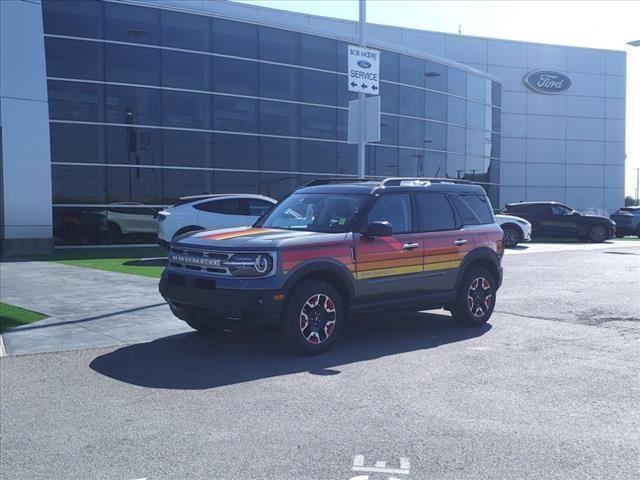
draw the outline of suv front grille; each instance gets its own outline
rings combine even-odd
[[[212,251],[190,248],[184,248],[172,247],[169,256],[169,265],[174,268],[188,271],[231,276],[231,274],[227,268],[222,265],[222,262],[229,259],[234,253]]]

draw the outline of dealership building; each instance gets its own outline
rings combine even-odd
[[[0,199],[0,234],[4,253],[46,251],[54,245],[153,242],[154,213],[182,196],[205,193],[261,193],[279,199],[301,185],[325,176],[350,178],[357,174],[357,146],[347,142],[348,102],[357,96],[347,90],[347,45],[357,44],[357,23],[218,0],[4,0],[0,2]],[[401,176],[434,176],[464,179],[484,185],[496,209],[513,200],[555,200],[592,213],[608,214],[624,204],[626,56],[624,52],[500,40],[368,24],[367,45],[380,51],[381,140],[366,146],[366,175],[376,177]]]

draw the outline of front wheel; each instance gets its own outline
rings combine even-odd
[[[607,233],[605,228],[599,225],[595,225],[597,226],[593,226],[589,232],[589,240],[594,243],[599,243],[604,242],[607,238]]]
[[[456,302],[452,305],[451,312],[456,322],[464,326],[477,327],[487,322],[493,311],[496,299],[496,286],[494,278],[487,269],[480,267],[472,267],[465,275],[459,287]]]
[[[519,243],[520,239],[520,233],[514,227],[508,226],[503,227],[503,243],[505,248],[513,248]]]
[[[299,353],[310,355],[321,353],[331,348],[335,342],[342,327],[345,315],[343,303],[339,294],[329,283],[319,280],[313,280],[304,282],[294,290],[288,300],[283,313],[282,324],[282,336],[287,347]]]

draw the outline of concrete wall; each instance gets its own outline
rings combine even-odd
[[[1,0],[0,5],[0,111],[2,131],[2,236],[2,254],[47,252],[52,248],[51,175],[47,92],[41,4],[36,0]]]

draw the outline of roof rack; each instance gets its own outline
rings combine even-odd
[[[368,182],[376,181],[375,179],[369,178],[348,178],[342,177],[340,178],[322,178],[314,180],[305,185],[305,187],[314,186],[336,184],[345,183]]]
[[[446,178],[440,177],[397,177],[393,178],[389,178],[385,179],[381,182],[380,187],[395,186],[402,185],[403,182],[430,183],[442,183],[465,184],[472,184],[472,182],[467,180]]]

